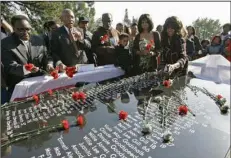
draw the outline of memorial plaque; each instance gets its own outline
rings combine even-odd
[[[58,124],[64,119],[74,122],[82,110],[86,122],[84,126],[71,126],[68,131],[44,132],[37,136],[13,143],[2,148],[2,157],[7,158],[16,158],[20,157],[27,158],[39,158],[52,157],[69,158],[73,157],[112,158],[121,157],[126,158],[130,157],[159,158],[199,158],[203,157],[214,158],[218,158],[225,157],[230,145],[230,114],[222,115],[219,109],[213,100],[201,92],[197,92],[197,97],[192,90],[184,85],[174,88],[164,89],[160,96],[165,99],[160,103],[148,100],[155,96],[149,91],[155,80],[148,80],[145,75],[142,79],[132,78],[125,82],[119,81],[100,88],[91,88],[87,93],[88,98],[86,104],[73,101],[71,97],[71,93],[79,90],[75,88],[62,91],[59,92],[59,100],[55,97],[48,97],[42,100],[40,105],[48,109],[42,112],[34,108],[34,102],[28,102],[17,105],[17,110],[13,107],[2,110],[5,116],[2,120],[2,135],[8,136],[36,129],[42,129],[42,123],[46,122],[49,127]],[[223,88],[214,88],[213,94],[221,94],[226,98],[228,103],[230,103],[230,86],[228,85]],[[179,115],[178,107],[182,104],[177,96],[172,95],[175,91],[189,108],[190,112],[183,116]],[[172,134],[173,141],[167,142],[163,142],[163,135],[165,131],[170,131]],[[119,120],[118,112],[122,110],[128,113],[127,121]],[[144,121],[152,127],[149,134],[142,133]],[[192,79],[189,84],[210,84],[209,82],[196,79]],[[138,93],[132,92],[128,92],[132,83],[131,89],[139,89],[143,87]],[[62,105],[56,106],[58,101],[62,101]],[[93,111],[90,110],[93,105],[95,106]]]

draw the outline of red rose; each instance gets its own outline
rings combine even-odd
[[[154,40],[150,40],[150,42],[153,46],[154,43]]]
[[[169,88],[171,84],[170,80],[165,80],[164,82],[163,80],[163,85],[167,88]]]
[[[72,67],[66,67],[66,72],[74,72],[72,73],[76,72],[76,67],[74,66]]]
[[[149,52],[151,50],[152,46],[152,44],[147,44],[146,48]]]
[[[66,72],[66,74],[69,78],[73,78],[73,72]]]
[[[69,124],[68,120],[63,120],[62,123],[63,127],[65,130],[69,129]]]
[[[186,115],[188,111],[188,109],[186,105],[181,105],[181,107],[180,105],[178,109],[179,111],[179,115]]]
[[[79,99],[85,100],[86,98],[86,94],[83,92],[79,92]]]
[[[84,119],[82,115],[79,115],[77,118],[77,125],[78,125],[82,126],[84,123]]]
[[[102,44],[104,44],[107,40],[108,42],[108,35],[103,35],[105,36],[101,36],[100,39]]]
[[[32,70],[34,67],[34,65],[30,63],[28,64],[26,64],[24,65],[26,70],[28,71],[32,71]]]
[[[78,92],[74,92],[72,95],[73,100],[77,101],[78,99],[79,101],[79,93]]]
[[[37,95],[33,95],[33,98],[37,105],[39,102],[39,97]]]
[[[220,95],[217,95],[217,99],[219,100],[224,97],[221,96],[223,95],[218,94]]]
[[[51,97],[53,95],[53,91],[50,89],[49,88],[48,93]]]
[[[66,75],[71,78],[73,77],[73,76],[77,71],[76,67],[74,66],[72,67],[66,67]]]
[[[128,113],[122,110],[119,112],[119,119],[122,120],[126,120],[128,115]]]
[[[58,77],[58,71],[56,70],[53,71],[49,74],[55,79],[59,78]]]

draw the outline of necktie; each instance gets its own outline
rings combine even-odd
[[[81,56],[80,55],[78,49],[78,48],[75,41],[72,33],[71,28],[69,28],[69,36],[73,44],[76,54],[77,57]]]
[[[30,42],[28,40],[27,42],[23,42],[27,50],[28,61],[31,62],[31,51]]]

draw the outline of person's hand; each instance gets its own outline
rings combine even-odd
[[[148,54],[149,56],[153,56],[157,54],[156,53],[152,51],[151,50]]]
[[[142,54],[145,55],[149,55],[150,53],[150,51],[149,51],[145,49],[145,50],[142,51]]]
[[[202,50],[199,50],[198,53],[198,55],[202,55]]]
[[[31,73],[35,73],[39,71],[39,68],[35,66],[34,66],[31,71]]]
[[[74,38],[75,41],[80,40],[84,39],[83,38],[81,33],[77,31],[75,31],[71,34],[73,34]]]
[[[54,68],[52,64],[47,64],[47,67],[46,68],[47,72],[51,72],[55,69]]]
[[[63,72],[65,71],[66,67],[67,66],[62,63],[58,65],[60,71]]]
[[[174,70],[175,70],[175,66],[173,64],[169,64],[167,65],[166,65],[164,69],[164,73],[165,73],[169,75],[171,75]]]

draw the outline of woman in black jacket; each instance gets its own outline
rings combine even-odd
[[[166,75],[170,77],[171,78],[175,76],[176,74],[181,75],[186,75],[187,71],[188,64],[188,60],[185,47],[185,41],[183,38],[186,34],[183,28],[182,22],[177,18],[177,17],[174,16],[167,18],[163,27],[161,45],[162,43],[163,51],[161,55],[161,62],[158,69]]]
[[[189,26],[185,29],[187,29],[188,35],[186,42],[186,50],[187,54],[190,58],[191,60],[195,59],[200,56],[201,56],[202,52],[202,47],[200,43],[199,39],[195,34],[195,28],[193,26]]]

